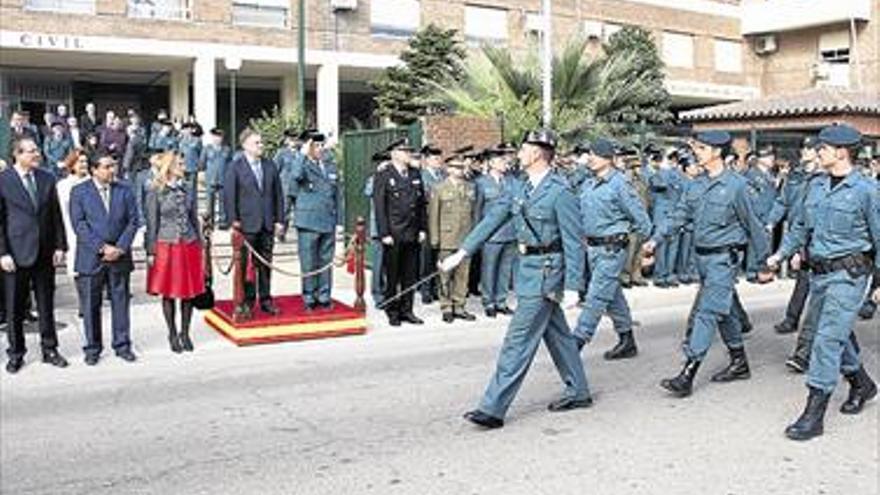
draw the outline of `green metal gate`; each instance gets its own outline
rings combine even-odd
[[[364,194],[364,186],[367,178],[374,173],[376,165],[371,159],[374,154],[383,150],[396,139],[408,137],[413,147],[420,147],[422,139],[422,130],[419,122],[410,126],[381,129],[354,131],[343,133],[341,137],[343,171],[343,195],[346,232],[353,232],[357,217],[362,216],[368,220],[371,206],[370,201]]]

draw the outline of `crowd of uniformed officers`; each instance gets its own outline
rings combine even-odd
[[[372,235],[377,263],[372,290],[378,307],[385,310],[392,325],[423,323],[413,312],[413,295],[417,287],[425,304],[439,300],[443,322],[476,320],[465,304],[469,295],[479,295],[486,317],[512,315],[493,376],[478,407],[464,415],[469,421],[487,428],[499,428],[541,341],[545,342],[565,386],[563,396],[548,407],[554,412],[591,406],[592,400],[579,353],[593,338],[603,315],[610,317],[619,342],[603,355],[609,361],[638,355],[633,319],[623,289],[645,284],[644,273],[649,273],[658,288],[696,283],[700,286],[685,328],[682,370],[659,383],[674,397],[691,395],[695,377],[717,331],[729,351],[729,364],[711,374],[713,383],[751,378],[743,337],[753,327],[735,289],[739,276],[756,283],[769,283],[788,262],[797,284],[784,320],[775,326],[777,333],[799,332],[795,349],[785,364],[794,371],[807,374],[809,394],[805,411],[785,432],[791,439],[807,439],[822,434],[824,411],[839,374],[851,385],[841,413],[857,414],[878,390],[860,362],[854,327],[857,318],[871,319],[880,300],[880,184],[877,152],[864,158],[860,133],[845,125],[834,125],[804,140],[798,154],[762,146],[756,153],[743,152],[728,132],[708,130],[667,149],[651,145],[633,153],[614,140],[602,137],[577,145],[567,154],[557,154],[556,136],[547,129],[529,133],[520,147],[504,144],[478,152],[469,146],[446,153],[429,145],[417,150],[401,139],[373,157],[379,166],[364,188],[373,203]],[[562,311],[580,307],[576,325],[570,329]]]
[[[674,396],[687,397],[717,331],[729,351],[729,364],[711,375],[713,383],[747,379],[751,374],[742,336],[753,327],[735,289],[738,277],[765,284],[789,266],[797,282],[783,320],[775,326],[777,333],[798,332],[796,346],[785,365],[807,375],[808,399],[804,412],[785,432],[793,440],[820,436],[828,401],[841,373],[851,387],[840,412],[857,414],[878,390],[860,362],[855,320],[872,318],[880,301],[880,169],[877,149],[865,158],[862,135],[847,125],[833,125],[804,140],[798,155],[764,146],[755,153],[724,131],[707,131],[669,148],[651,145],[635,151],[605,136],[578,144],[567,154],[557,153],[557,138],[550,130],[529,131],[521,145],[503,144],[479,151],[470,146],[446,152],[430,145],[417,150],[401,138],[373,157],[377,169],[363,186],[371,201],[372,291],[377,308],[384,310],[392,326],[425,323],[412,311],[416,291],[425,305],[438,301],[444,323],[479,318],[467,310],[468,295],[479,295],[486,317],[512,316],[495,372],[479,405],[465,417],[482,427],[499,428],[541,341],[546,344],[565,386],[563,396],[548,406],[553,412],[588,407],[593,403],[579,351],[591,342],[603,316],[609,316],[619,341],[603,355],[609,361],[638,356],[634,321],[623,289],[644,285],[647,272],[657,288],[699,283],[682,344],[684,363],[679,373],[659,383]],[[209,220],[240,231],[260,261],[256,267],[256,285],[245,277],[245,300],[236,310],[239,317],[280,313],[269,294],[273,240],[284,238],[291,215],[297,236],[305,311],[331,308],[333,250],[341,217],[340,178],[329,139],[316,130],[288,130],[274,159],[263,156],[264,144],[258,131],[244,130],[234,153],[218,128],[205,140],[197,123],[174,124],[162,113],[146,133],[137,114],[128,114],[128,128],[109,111],[96,142],[80,136],[79,122],[60,107],[41,133],[19,112],[13,115],[14,163],[0,187],[0,243],[9,315],[10,373],[22,367],[24,350],[21,328],[29,285],[35,286],[46,362],[64,367],[67,363],[57,352],[46,268],[63,261],[68,240],[97,248],[93,273],[76,264],[79,292],[99,302],[103,290],[118,290],[120,311],[114,306],[114,346],[119,356],[134,361],[127,333],[128,278],[114,279],[114,263],[124,258],[129,273],[132,233],[146,221],[152,293],[162,294],[172,349],[179,353],[182,342],[174,332],[174,297],[181,299],[187,348],[192,299],[204,289],[190,273],[193,283],[181,290],[176,277],[157,283],[158,272],[175,274],[168,261],[199,266],[197,204],[198,172],[204,171]],[[73,205],[67,196],[48,203],[48,218],[27,250],[55,258],[30,266],[17,242],[28,213],[43,222],[41,194],[68,179],[86,195],[97,216],[76,218],[67,237],[61,215]],[[100,304],[85,309],[86,351],[88,364],[96,364],[100,351]],[[568,326],[563,310],[581,308],[574,329]],[[92,104],[80,120],[99,127]],[[114,212],[115,196],[124,196],[124,219]],[[164,228],[154,224],[162,214],[170,215]],[[94,286],[80,286],[83,278],[99,280]],[[76,171],[80,155],[86,166]]]

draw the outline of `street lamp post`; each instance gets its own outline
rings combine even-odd
[[[542,5],[543,40],[542,67],[542,84],[543,124],[545,128],[549,128],[552,123],[552,31],[551,0],[543,0]]]
[[[230,135],[229,139],[231,143],[236,141],[237,116],[236,113],[236,92],[237,94],[236,81],[237,74],[242,65],[242,60],[237,57],[228,57],[224,59],[224,66],[230,73]]]

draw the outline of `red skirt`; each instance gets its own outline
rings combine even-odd
[[[174,243],[157,241],[156,245],[154,263],[147,271],[147,292],[152,295],[160,295],[167,298],[190,299],[205,292],[205,281],[202,248],[198,240]]]

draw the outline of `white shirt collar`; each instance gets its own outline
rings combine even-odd
[[[538,186],[542,181],[550,172],[549,168],[540,173],[536,175],[529,175],[529,181],[534,189],[537,189]]]
[[[99,192],[104,188],[106,188],[109,192],[110,184],[105,185],[101,183],[101,182],[94,178],[92,178],[92,180],[95,186],[99,191]]]
[[[12,166],[18,174],[21,179],[25,181],[25,178],[29,173],[33,175],[32,171],[29,170],[25,170],[21,168],[17,165]]]

